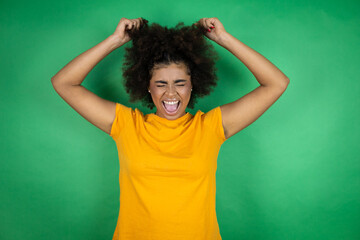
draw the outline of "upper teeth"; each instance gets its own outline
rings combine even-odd
[[[170,101],[172,102],[163,101],[167,104],[176,104],[180,101]]]

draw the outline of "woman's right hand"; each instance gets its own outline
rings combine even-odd
[[[119,44],[119,46],[120,46],[126,43],[131,40],[130,35],[129,37],[128,31],[135,29],[139,29],[144,22],[144,21],[141,17],[139,18],[133,19],[121,18],[121,19],[115,31],[112,35],[115,37]]]

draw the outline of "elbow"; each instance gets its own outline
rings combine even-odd
[[[287,87],[290,81],[288,77],[287,79],[286,75],[285,77],[283,77],[280,79],[273,80],[273,84],[271,84],[269,85],[277,88],[286,90],[284,89],[288,88]]]
[[[279,91],[283,93],[287,88],[289,83],[290,82],[288,78],[286,78],[284,79],[277,84],[276,87]]]
[[[51,78],[51,83],[54,88],[55,86],[56,82],[54,78]]]
[[[290,81],[289,78],[286,78],[286,85],[288,85]]]
[[[55,78],[53,76],[51,79],[51,83],[54,84],[55,80]]]
[[[282,86],[285,90],[289,84],[290,81],[289,78],[286,77],[282,82]]]
[[[55,89],[59,87],[61,83],[60,81],[55,79],[56,78],[51,78],[51,83],[54,89]]]

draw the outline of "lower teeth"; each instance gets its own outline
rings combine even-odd
[[[166,110],[166,111],[171,112],[176,112],[178,110],[180,103],[179,101],[177,104],[177,106],[175,110],[173,111],[169,111],[167,110],[164,102],[163,101],[163,105]]]

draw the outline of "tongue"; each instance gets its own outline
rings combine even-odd
[[[168,112],[172,112],[176,111],[178,104],[167,104],[164,102],[165,107]]]

